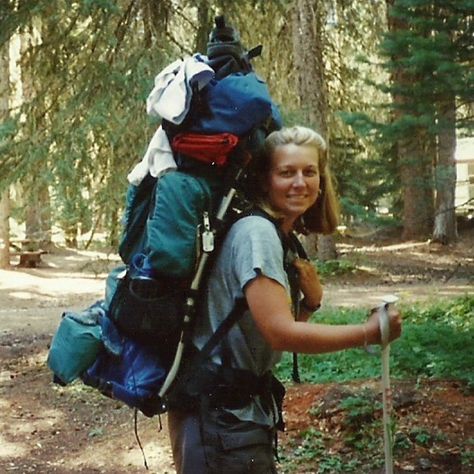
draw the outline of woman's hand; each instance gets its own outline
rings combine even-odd
[[[379,321],[381,308],[373,308],[365,325],[367,336],[367,344],[380,344],[381,340],[380,325]],[[402,319],[401,315],[397,309],[389,305],[388,313],[389,325],[389,341],[392,341],[400,337],[402,328]]]
[[[309,307],[318,307],[321,302],[323,294],[323,289],[316,268],[311,262],[301,258],[297,258],[293,263],[299,274],[300,288],[304,296],[304,302]]]

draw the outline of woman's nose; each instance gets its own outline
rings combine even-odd
[[[294,177],[293,184],[295,186],[301,186],[305,185],[305,181],[304,178],[303,173],[296,173]]]

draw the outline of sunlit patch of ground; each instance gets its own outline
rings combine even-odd
[[[73,458],[64,460],[63,466],[71,470],[71,472],[76,472],[79,467],[83,468],[88,467],[98,469],[105,469],[105,472],[125,472],[131,468],[141,468],[145,471],[143,456],[135,440],[130,436],[133,432],[131,425],[129,429],[124,431],[120,437],[114,437],[102,442],[101,441],[87,446]],[[150,473],[170,474],[175,472],[171,458],[171,450],[168,443],[160,443],[158,439],[150,439],[150,433],[146,433],[141,440],[147,463]],[[112,458],[108,453],[114,453]]]

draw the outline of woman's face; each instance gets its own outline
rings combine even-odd
[[[300,146],[292,144],[277,146],[271,158],[271,166],[268,180],[267,193],[269,204],[284,217],[283,227],[289,230],[292,226],[295,220],[314,204],[317,199],[320,187],[320,179],[318,157],[318,150],[311,146]]]

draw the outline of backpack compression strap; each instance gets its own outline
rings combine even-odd
[[[218,343],[223,339],[228,332],[241,318],[248,308],[247,302],[245,298],[238,298],[235,303],[232,310],[224,320],[199,352],[193,362],[193,364],[197,367],[204,363]]]

